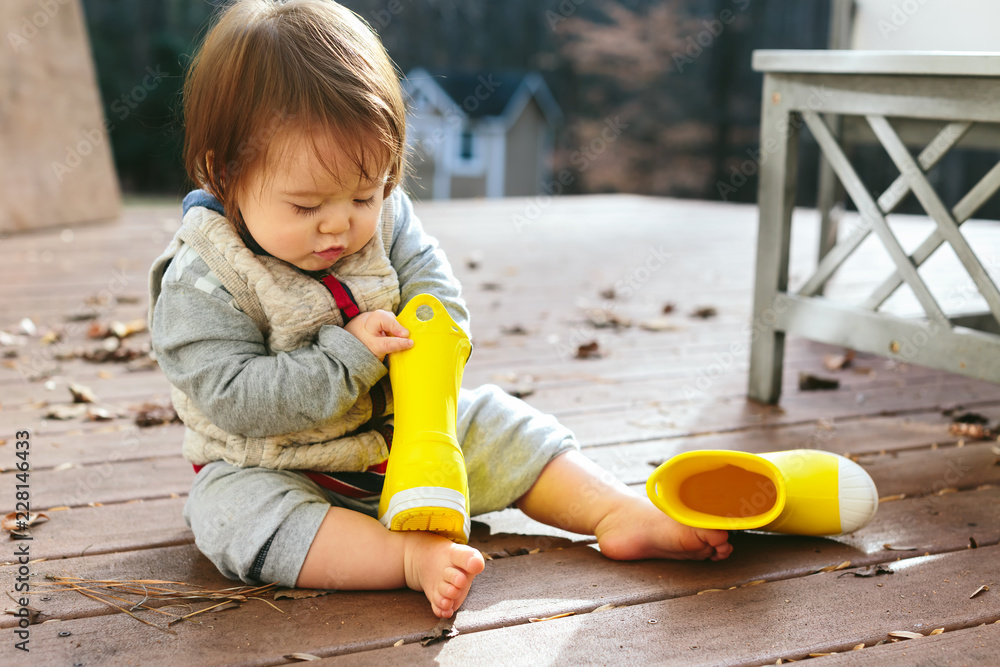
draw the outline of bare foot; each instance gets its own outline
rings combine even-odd
[[[602,554],[615,560],[632,560],[650,558],[697,560],[709,559],[715,561],[727,558],[734,548],[728,543],[728,533],[720,530],[698,529],[682,525],[666,515],[645,498],[634,497],[627,499],[601,519],[595,531]]]
[[[404,569],[406,584],[411,589],[423,591],[430,602],[435,616],[449,619],[460,606],[466,597],[476,575],[483,571],[485,563],[481,553],[475,548],[457,544],[443,537],[430,533],[414,532],[406,534],[408,541],[404,553]]]

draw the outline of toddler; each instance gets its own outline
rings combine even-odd
[[[379,40],[357,16],[331,0],[239,0],[222,11],[190,66],[184,90],[185,165],[190,178],[202,188],[185,197],[182,229],[150,270],[151,326],[156,357],[172,386],[173,403],[186,426],[183,453],[197,471],[184,513],[199,548],[228,578],[325,589],[383,589],[407,586],[425,593],[436,616],[449,617],[459,608],[485,562],[478,550],[426,532],[390,532],[375,519],[386,460],[391,447],[393,402],[384,357],[414,344],[393,315],[418,293],[432,293],[466,331],[469,317],[449,264],[434,239],[425,233],[400,185],[405,172],[405,111],[398,75]],[[515,506],[534,519],[577,533],[596,535],[602,554],[613,559],[669,558],[721,560],[732,552],[724,532],[680,526],[582,455],[573,434],[555,420],[491,385],[459,392],[457,433],[467,464],[472,515]]]

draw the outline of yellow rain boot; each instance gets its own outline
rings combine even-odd
[[[389,371],[395,406],[393,443],[388,461],[378,515],[382,524],[394,531],[423,530],[437,533],[463,544],[467,543],[471,528],[465,460],[456,437],[458,394],[465,364],[472,350],[470,339],[454,322],[438,299],[427,293],[413,298],[399,314],[397,320],[409,330],[414,346],[407,350],[390,354]]]
[[[801,449],[757,455],[739,451],[705,450],[682,453],[661,464],[647,480],[647,494],[655,505],[678,522],[692,527],[728,530],[752,529],[791,534],[819,536],[849,533],[867,524],[875,514],[878,506],[878,494],[873,481],[864,469],[849,459],[829,452]]]

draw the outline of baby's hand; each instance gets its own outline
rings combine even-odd
[[[392,313],[384,310],[378,310],[361,313],[345,325],[344,329],[357,338],[381,361],[386,354],[411,348],[415,342],[408,338],[410,332],[400,324]]]

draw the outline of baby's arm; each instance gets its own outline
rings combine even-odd
[[[250,317],[222,298],[184,282],[167,282],[155,306],[152,327],[153,346],[160,365],[169,380],[191,398],[213,423],[231,433],[252,437],[263,437],[305,429],[320,421],[342,415],[387,374],[386,368],[357,337],[338,326],[322,326],[315,344],[287,353],[268,354],[263,336]]]
[[[418,217],[414,214],[409,197],[398,188],[391,195],[396,198],[396,216],[391,247],[389,251],[390,260],[398,275],[401,293],[400,309],[420,293],[430,293],[439,299],[459,326],[469,333],[469,314],[464,301],[461,297],[461,288],[443,251],[433,237],[425,233]]]

